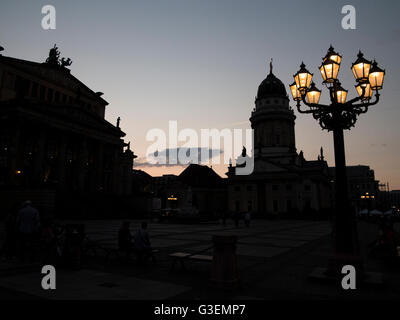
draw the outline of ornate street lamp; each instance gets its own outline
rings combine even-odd
[[[330,104],[319,104],[321,91],[316,88],[314,83],[311,83],[312,75],[305,67],[304,63],[301,64],[300,69],[294,76],[295,82],[290,86],[293,98],[297,103],[297,108],[300,113],[311,114],[319,123],[322,128],[333,132],[335,157],[335,211],[333,224],[334,252],[328,271],[331,275],[341,275],[341,270],[344,265],[351,264],[362,272],[363,266],[359,250],[356,219],[355,211],[351,208],[349,200],[346,170],[345,153],[343,130],[349,129],[354,126],[359,115],[367,112],[369,107],[378,103],[380,95],[379,91],[383,86],[385,71],[378,67],[376,62],[372,63],[363,57],[363,53],[359,52],[357,59],[352,65],[351,69],[357,82],[356,89],[359,96],[347,101],[347,90],[342,87],[337,77],[339,72],[342,57],[331,46],[320,67],[323,83],[329,89]],[[304,111],[301,107],[301,101],[307,106]],[[375,100],[371,101],[373,91],[375,91]]]
[[[304,95],[309,87],[312,79],[313,74],[310,73],[305,67],[306,67],[304,63],[302,63],[300,67],[300,70],[294,75],[294,79],[296,84],[297,89],[299,90],[302,95]]]
[[[306,95],[307,101],[308,103],[313,104],[318,104],[320,98],[321,92],[321,90],[317,89],[314,82],[312,82],[309,91],[308,89]]]
[[[362,101],[369,100],[371,99],[373,94],[373,89],[372,91],[371,86],[368,82],[368,84],[359,84],[355,86],[356,90],[360,97],[363,95],[363,86],[365,91],[364,96],[361,100]]]
[[[297,88],[297,86],[295,82],[294,82],[290,85],[290,89],[294,100],[297,101],[301,100],[302,98],[300,92]]]
[[[355,78],[357,82],[361,83],[365,83],[368,82],[371,65],[371,62],[365,59],[361,51],[360,50],[358,56],[357,54],[358,59],[352,64],[352,70]]]
[[[345,89],[341,87],[341,83],[339,82],[335,82],[336,86],[333,91],[334,95],[335,95],[335,99],[337,103],[344,104],[346,101],[348,90]]]
[[[326,55],[323,59],[324,62],[329,59],[334,61],[335,62],[340,65],[342,58],[342,56],[337,53],[331,45]]]
[[[331,45],[326,55],[323,59],[323,61],[319,69],[326,85],[328,83],[334,83],[337,78],[340,67],[342,56],[335,52],[333,47]]]
[[[319,69],[324,80],[324,83],[333,83],[337,78],[340,67],[340,64],[331,59],[328,59],[324,60]]]
[[[379,90],[383,88],[383,83],[384,79],[385,71],[378,67],[376,61],[374,61],[372,65],[372,67],[369,73],[369,81],[372,90]]]

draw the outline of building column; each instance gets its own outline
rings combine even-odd
[[[121,164],[120,157],[118,146],[115,146],[113,158],[112,171],[112,188],[111,192],[114,193],[119,194],[120,192],[120,179],[121,175],[120,173],[121,171],[120,162]]]
[[[104,189],[104,145],[100,142],[99,142],[97,151],[96,160],[96,191],[103,191]]]
[[[77,175],[78,183],[78,190],[82,192],[83,190],[84,192],[85,184],[85,179],[87,168],[88,155],[87,144],[87,139],[83,138],[80,143],[79,149],[78,164],[78,171]]]
[[[265,214],[267,210],[266,205],[266,200],[267,200],[265,196],[266,188],[265,183],[261,182],[258,182],[257,185],[257,208],[259,213],[264,214]]]
[[[11,183],[11,185],[17,185],[18,183],[18,179],[19,177],[17,173],[17,170],[21,170],[24,168],[18,167],[21,165],[21,161],[20,156],[21,152],[20,148],[22,145],[20,139],[21,141],[21,122],[17,120],[15,126],[15,134],[12,139],[10,144],[9,151],[9,169],[10,167],[9,176],[9,180]],[[23,171],[22,174],[24,174]]]
[[[43,165],[45,153],[46,141],[46,137],[44,129],[40,129],[40,130],[37,137],[37,149],[34,156],[34,170],[33,168],[34,173],[33,175],[35,183],[36,186],[40,186],[42,184],[43,180]]]
[[[67,148],[66,138],[63,134],[60,138],[59,143],[59,144],[57,167],[58,187],[61,189],[65,189],[65,180],[66,160],[66,146]]]

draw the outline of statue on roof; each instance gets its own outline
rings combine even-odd
[[[64,67],[70,66],[72,64],[72,60],[69,58],[65,59],[64,56],[61,60],[61,66]]]
[[[53,65],[59,65],[59,59],[60,53],[55,43],[54,46],[54,47],[50,49],[48,58],[46,59],[46,63]]]
[[[60,57],[60,53],[55,43],[54,46],[54,47],[50,49],[48,58],[47,58],[45,62],[51,65],[65,67],[69,66],[72,64],[72,60],[69,58],[65,59],[64,56],[61,60]]]
[[[323,149],[321,145],[320,152],[320,157],[321,161],[324,161],[324,158]]]
[[[274,73],[273,72],[273,63],[272,65],[273,61],[273,58],[271,58],[270,63],[270,74]]]

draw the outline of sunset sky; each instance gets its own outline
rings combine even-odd
[[[376,59],[381,67],[387,70],[380,103],[359,118],[355,128],[345,134],[347,165],[365,164],[372,167],[378,180],[389,183],[391,189],[400,189],[400,128],[399,85],[400,65],[398,55],[400,47],[399,1],[287,1],[168,0],[152,1],[36,1],[2,0],[0,6],[0,45],[4,47],[3,55],[41,62],[45,60],[51,47],[56,43],[63,57],[70,57],[73,61],[71,73],[95,91],[104,91],[104,98],[111,104],[107,107],[106,119],[115,125],[117,117],[121,116],[121,126],[136,155],[141,162],[151,142],[146,141],[146,133],[153,128],[167,129],[169,120],[178,121],[178,129],[191,128],[199,132],[203,128],[250,128],[249,120],[258,86],[269,71],[269,61],[273,57],[274,73],[287,86],[294,81],[292,77],[303,60],[311,72],[318,87],[322,88],[318,67],[330,44],[343,56],[339,77],[344,87],[349,90],[349,100],[356,95],[354,78],[350,69],[360,48],[368,59]],[[316,159],[322,145],[329,165],[334,165],[332,134],[321,130],[318,123],[309,115],[299,115],[296,110],[296,142],[298,151],[303,150],[306,159]],[[41,7],[48,4],[56,7],[57,30],[43,30],[41,26]],[[356,8],[357,30],[343,30],[341,8],[349,3]],[[182,167],[147,167],[142,165],[137,167],[153,175],[181,172]],[[212,166],[220,175],[224,176],[226,165]],[[322,102],[327,101],[327,91],[323,89]]]

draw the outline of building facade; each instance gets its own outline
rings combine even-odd
[[[301,214],[307,214],[331,210],[331,192],[329,175],[327,163],[324,159],[322,148],[317,160],[309,161],[305,159],[302,152],[298,153],[296,149],[295,132],[295,121],[296,117],[293,110],[289,105],[289,99],[284,85],[272,72],[272,67],[268,76],[260,84],[255,101],[255,105],[250,118],[251,126],[254,131],[254,148],[252,154],[254,161],[254,171],[249,175],[235,175],[236,166],[230,165],[228,169],[228,208],[230,212],[239,212],[252,211],[261,216],[272,215],[280,215],[297,216]],[[242,154],[243,159],[247,156],[245,149]]]
[[[226,190],[225,179],[221,178],[212,168],[204,165],[190,164],[178,175],[166,175],[153,178],[153,188],[155,196],[161,199],[161,209],[166,210],[174,210],[183,215],[219,216],[226,211]]]
[[[83,200],[82,196],[91,194],[126,195],[131,194],[131,172],[135,156],[123,139],[125,134],[119,126],[119,119],[116,127],[105,119],[105,109],[108,104],[102,97],[102,93],[93,91],[72,75],[64,60],[59,60],[59,51],[55,47],[50,50],[49,58],[43,64],[0,55],[0,191],[6,206],[10,203],[28,198],[50,210],[54,209],[57,201],[63,203],[78,199]]]

